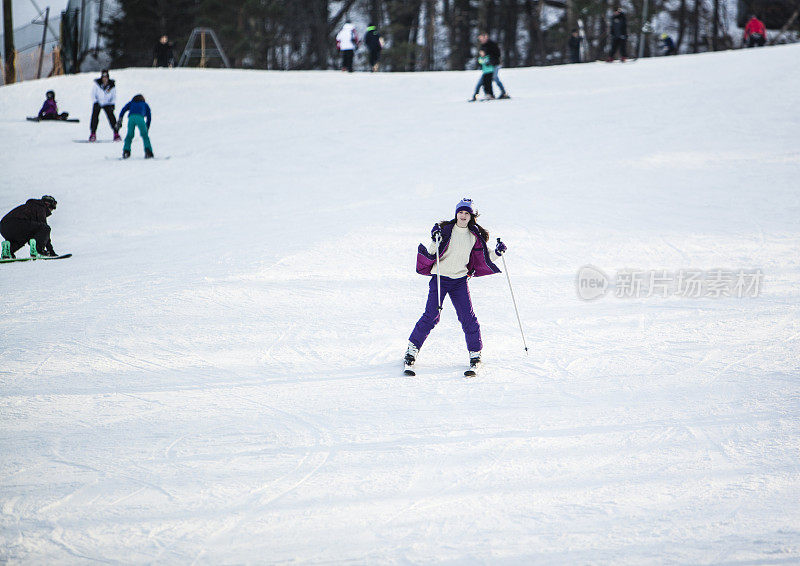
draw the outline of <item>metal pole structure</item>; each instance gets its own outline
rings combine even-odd
[[[12,7],[12,0],[3,0],[4,24],[4,48],[3,52],[4,56],[4,84],[8,85],[14,83],[16,79],[15,64],[15,54]]]
[[[505,260],[504,255],[500,255],[502,260],[504,269],[507,279],[515,311],[517,317],[520,330],[522,338],[524,349],[527,354],[528,350],[521,321],[510,280]],[[497,238],[498,243],[500,242],[500,238]]]
[[[45,18],[43,28],[43,32],[42,39],[39,52],[39,59],[36,78],[40,80],[42,69],[43,61],[45,45],[47,32],[49,19],[49,13],[50,9],[48,5],[45,12]]]
[[[643,10],[642,21],[638,53],[638,58],[642,58],[644,54],[644,47],[647,35],[650,30],[648,19],[649,0],[644,0],[643,6]]]

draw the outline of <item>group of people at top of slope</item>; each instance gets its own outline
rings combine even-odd
[[[621,7],[617,6],[614,11],[611,21],[610,30],[611,46],[606,61],[614,62],[618,52],[622,63],[627,60],[627,18]],[[743,44],[748,47],[765,46],[767,36],[765,24],[752,13],[743,31]],[[667,33],[660,34],[659,49],[662,55],[674,55],[678,52],[675,43]],[[574,63],[579,62],[580,39],[578,30],[573,30],[569,41],[570,61]]]
[[[357,30],[348,17],[336,37],[336,46],[341,56],[341,70],[345,72],[353,72],[354,59],[355,52],[361,44]],[[380,65],[380,56],[385,43],[383,37],[373,22],[367,26],[363,42],[368,51],[369,65],[370,72],[378,72]]]

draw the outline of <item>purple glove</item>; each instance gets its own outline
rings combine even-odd
[[[437,241],[437,237],[441,237],[441,228],[439,224],[435,224],[431,230],[431,237],[433,241]]]
[[[507,246],[498,238],[496,247],[495,252],[498,256],[503,254],[507,249]]]

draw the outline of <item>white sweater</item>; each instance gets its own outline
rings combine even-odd
[[[354,50],[356,46],[354,40],[356,37],[354,32],[356,28],[351,24],[346,22],[336,38],[340,50]]]
[[[468,273],[467,265],[470,259],[470,255],[476,242],[477,238],[467,227],[463,228],[454,225],[449,244],[445,252],[440,256],[439,269],[440,275],[450,278],[460,278],[466,276]],[[428,247],[428,252],[435,255],[436,251],[436,242],[431,242]],[[492,262],[496,261],[500,257],[491,249],[489,253]],[[432,269],[432,274],[437,273],[435,264]]]
[[[106,91],[93,81],[92,98],[93,103],[97,103],[101,106],[115,105],[116,93],[115,86]]]

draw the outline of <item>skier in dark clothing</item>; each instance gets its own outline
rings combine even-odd
[[[580,63],[580,53],[581,39],[579,35],[579,31],[577,29],[573,29],[569,38],[568,43],[570,63]]]
[[[676,53],[676,47],[674,42],[670,36],[666,33],[662,33],[660,37],[661,39],[659,44],[661,51],[662,55],[666,56],[675,55]]]
[[[501,60],[501,52],[497,43],[489,39],[488,33],[482,32],[478,37],[480,44],[480,48],[488,57],[488,64],[493,67],[492,79],[498,86],[501,92],[498,98],[503,99],[510,98],[498,76]],[[482,76],[475,87],[471,101],[476,100],[481,87],[483,86],[483,77]]]
[[[162,35],[159,41],[154,48],[153,59],[153,67],[165,67],[172,68],[174,65],[174,57],[172,48],[172,44],[168,40],[168,35]]]
[[[38,118],[41,120],[67,120],[69,114],[67,112],[59,113],[55,97],[55,92],[51,90],[46,92],[46,99],[38,114]]]
[[[36,241],[35,249],[31,249],[31,255],[56,256],[50,238],[51,229],[47,222],[47,218],[56,208],[57,204],[56,199],[49,195],[45,195],[38,199],[31,199],[7,213],[0,221],[0,235],[9,243],[3,242],[2,254],[4,259],[15,258],[15,253],[32,239]]]
[[[617,7],[612,17],[611,26],[611,33],[612,43],[607,62],[613,62],[618,50],[620,53],[620,61],[625,62],[627,58],[627,21],[626,16],[621,7]]]
[[[493,41],[489,38],[489,34],[482,31],[478,38],[480,42],[480,50],[484,52],[489,59],[487,63],[493,67],[492,76],[492,81],[497,83],[500,88],[500,96],[497,98],[512,98],[506,93],[506,89],[501,82],[497,74],[500,69],[500,47]],[[472,95],[471,101],[478,99],[478,93],[483,85],[483,76],[475,86],[475,91]]]
[[[367,47],[369,52],[369,63],[371,72],[377,72],[380,64],[380,56],[384,43],[383,37],[381,35],[374,24],[370,23],[364,37],[364,43]]]
[[[431,231],[432,243],[427,246],[419,244],[417,256],[417,273],[431,277],[425,311],[416,324],[410,336],[405,358],[406,369],[411,374],[419,351],[431,331],[440,319],[440,309],[444,296],[449,295],[465,335],[472,370],[480,364],[482,345],[480,326],[473,310],[468,285],[468,278],[500,273],[500,269],[494,263],[507,249],[506,245],[499,241],[494,249],[489,249],[489,233],[476,222],[478,213],[471,199],[465,197],[457,205],[454,219],[442,221],[434,225]]]

